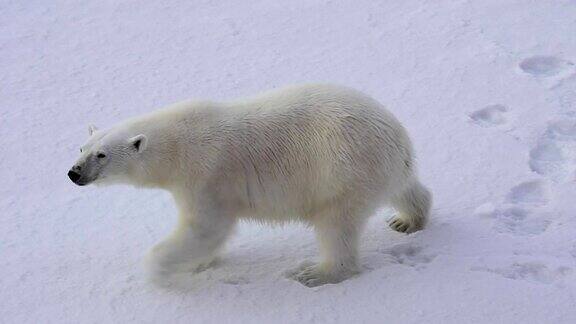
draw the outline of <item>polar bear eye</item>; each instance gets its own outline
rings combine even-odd
[[[81,154],[83,151],[81,147],[80,150]]]
[[[106,157],[107,156],[103,153],[98,153],[97,156],[97,158],[101,159]]]

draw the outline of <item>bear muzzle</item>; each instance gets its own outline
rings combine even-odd
[[[82,185],[77,182],[80,180],[81,176],[80,174],[72,170],[71,169],[68,173],[68,178],[69,176],[70,180],[76,184],[80,185]]]
[[[81,169],[81,167],[79,166],[74,166],[68,173],[68,177],[69,177],[71,181],[80,186],[86,185],[87,183],[86,181],[82,181],[82,174],[80,173]]]

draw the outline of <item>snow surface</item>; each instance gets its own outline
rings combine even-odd
[[[84,1],[2,0],[0,10],[0,322],[13,323],[447,323],[576,323],[576,208],[574,202],[576,188],[576,0],[337,1],[327,0],[271,1]],[[194,288],[187,291],[162,291],[145,283],[141,259],[146,251],[170,232],[177,215],[168,193],[124,187],[76,187],[65,176],[86,136],[89,122],[106,128],[124,119],[188,98],[229,99],[292,83],[327,80],[364,90],[387,105],[408,128],[416,147],[422,180],[435,194],[435,206],[429,229],[407,236],[389,230],[385,222],[392,212],[384,209],[370,221],[362,249],[363,274],[342,283],[310,289],[283,277],[284,270],[317,255],[313,233],[300,225],[276,228],[243,223],[218,265],[191,278]]]

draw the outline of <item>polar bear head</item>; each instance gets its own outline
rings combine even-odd
[[[68,177],[76,184],[81,186],[93,183],[98,184],[121,183],[132,183],[138,173],[144,172],[144,163],[142,156],[147,147],[148,140],[146,136],[142,134],[135,134],[127,129],[115,129],[108,131],[100,131],[93,126],[89,126],[89,139],[80,149],[81,154],[79,158],[68,173]]]

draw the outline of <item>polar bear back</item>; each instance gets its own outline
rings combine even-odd
[[[412,150],[407,134],[399,122],[376,101],[357,91],[343,87],[327,85],[306,85],[275,90],[250,99],[228,103],[231,123],[230,135],[223,146],[216,178],[223,174],[228,178],[238,180],[230,182],[244,187],[245,199],[251,207],[262,207],[269,212],[277,211],[278,206],[283,206],[282,214],[295,209],[299,214],[312,213],[325,202],[343,196],[366,200],[390,197],[395,189],[401,190],[412,175]]]
[[[130,122],[131,133],[145,132],[150,139],[150,161],[154,160],[154,168],[164,168],[173,173],[174,185],[196,187],[203,192],[210,191],[220,204],[229,203],[254,218],[283,220],[292,216],[307,217],[333,199],[361,200],[372,203],[378,198],[385,201],[408,184],[413,174],[413,159],[410,141],[404,129],[397,119],[375,100],[355,90],[334,85],[300,85],[272,91],[250,98],[220,103],[208,102],[195,102],[181,103]]]

